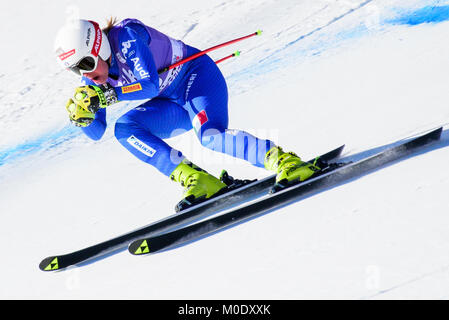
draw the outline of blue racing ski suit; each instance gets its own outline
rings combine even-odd
[[[182,41],[175,40],[135,19],[126,19],[111,29],[108,34],[112,52],[110,63],[108,83],[114,87],[119,101],[152,99],[122,115],[115,124],[115,136],[124,147],[139,159],[155,167],[168,177],[184,157],[181,152],[170,147],[164,140],[194,128],[197,136],[203,146],[248,161],[255,166],[263,167],[265,153],[275,145],[269,140],[259,139],[248,133],[240,130],[228,130],[228,95],[226,82],[218,67],[210,57],[205,55],[159,75],[158,71],[180,60],[199,52],[199,50],[186,45]],[[104,133],[107,125],[106,118],[106,109],[101,109],[95,114],[95,119],[89,126],[82,129],[86,135],[95,140],[100,139]],[[85,84],[95,84],[89,80],[83,78]]]

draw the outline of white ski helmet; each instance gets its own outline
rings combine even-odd
[[[80,75],[84,73],[93,71],[97,68],[98,57],[105,61],[111,56],[111,48],[107,37],[96,22],[80,19],[69,22],[60,29],[55,39],[54,48],[57,60],[63,67],[71,70]]]

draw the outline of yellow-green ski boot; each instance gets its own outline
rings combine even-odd
[[[184,159],[175,169],[171,174],[170,177],[173,181],[179,182],[185,188],[184,197],[175,207],[176,212],[180,211],[204,201],[214,196],[216,196],[226,191],[226,184],[189,161]]]
[[[275,184],[270,191],[270,193],[274,193],[285,188],[308,179],[321,170],[317,165],[317,163],[311,163],[302,161],[295,153],[292,152],[284,153],[281,147],[274,147],[265,154],[264,165],[266,169],[277,173]]]

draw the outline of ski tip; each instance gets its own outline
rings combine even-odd
[[[332,160],[335,158],[339,157],[340,155],[343,151],[345,147],[345,145],[341,145],[335,149],[323,155],[318,157],[324,160]]]
[[[128,250],[131,254],[136,255],[141,255],[150,253],[148,243],[146,239],[142,239],[144,240],[137,240],[133,242],[129,245]]]
[[[52,271],[59,270],[60,268],[59,266],[58,257],[54,256],[50,256],[52,257],[48,257],[41,261],[41,262],[39,265],[40,270],[45,271]]]
[[[443,127],[438,127],[438,128],[431,130],[426,133],[416,137],[412,138],[411,139],[408,143],[408,144],[412,146],[416,146],[426,144],[429,142],[436,141],[440,139],[443,131]]]
[[[437,140],[440,139],[443,129],[443,127],[440,127],[430,132],[429,135],[433,136],[431,137]]]

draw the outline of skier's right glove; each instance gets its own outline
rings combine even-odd
[[[104,108],[117,102],[117,95],[113,87],[107,83],[98,86],[96,85],[88,85],[76,88],[73,98],[76,104],[89,111],[95,113],[100,109]]]
[[[69,99],[67,103],[66,108],[69,114],[70,121],[74,124],[79,127],[86,127],[90,125],[93,121],[95,118],[95,114],[85,109],[79,105],[74,102],[73,99]]]

